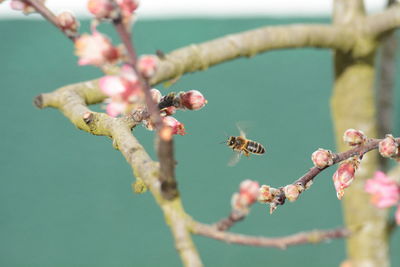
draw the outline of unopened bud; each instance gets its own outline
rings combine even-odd
[[[339,200],[340,199],[342,198],[344,194],[344,189],[350,186],[354,179],[356,169],[358,168],[359,162],[359,161],[355,159],[351,159],[344,162],[340,164],[338,170],[334,173],[333,178],[334,185],[337,192],[337,196]]]
[[[192,110],[196,110],[200,109],[206,105],[207,101],[201,93],[202,92],[200,92],[196,90],[191,90],[180,94],[181,104],[186,108]]]
[[[396,141],[392,135],[388,134],[379,144],[379,153],[384,157],[389,158],[397,156],[399,152],[398,145]]]
[[[160,111],[160,115],[163,116],[170,116],[176,113],[176,108],[174,106],[170,106],[165,108],[164,108]]]
[[[92,13],[96,18],[103,19],[110,19],[115,18],[119,15],[118,14],[112,1],[110,0],[89,0],[87,3],[87,7],[90,13]]]
[[[291,184],[286,186],[283,189],[285,195],[287,199],[291,202],[293,202],[299,198],[300,193],[296,185]]]
[[[186,135],[184,134],[186,134],[185,130],[184,125],[173,117],[169,116],[165,117],[163,119],[164,124],[172,129],[172,134]]]
[[[319,148],[319,149],[312,154],[311,158],[315,166],[321,169],[332,165],[333,163],[333,155],[331,152],[331,151]]]
[[[56,16],[57,17],[59,26],[65,31],[72,32],[70,33],[75,33],[77,30],[79,26],[79,22],[76,18],[71,12],[65,11]]]
[[[263,185],[259,188],[259,192],[258,201],[261,203],[271,203],[273,200],[275,196],[274,194],[276,193],[277,189],[271,187],[267,185]]]
[[[343,138],[344,142],[351,146],[355,146],[363,144],[366,140],[367,139],[365,134],[360,130],[350,129],[349,129],[345,131]]]
[[[150,93],[152,98],[155,103],[159,103],[162,97],[162,96],[160,92],[160,91],[154,88],[150,90]]]
[[[246,198],[249,205],[254,203],[257,199],[259,194],[259,183],[248,179],[241,182],[240,187],[239,194],[240,192],[241,197]]]

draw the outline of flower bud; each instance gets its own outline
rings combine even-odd
[[[333,163],[333,155],[331,152],[331,151],[319,148],[319,149],[312,154],[311,158],[315,166],[321,169],[332,165]]]
[[[121,9],[122,14],[124,17],[128,17],[128,16],[132,15],[133,12],[137,9],[139,5],[139,1],[135,0],[116,0],[116,1]]]
[[[379,144],[379,153],[380,153],[382,157],[384,157],[388,158],[397,156],[399,152],[398,147],[398,145],[396,141],[392,135],[388,134]]]
[[[180,94],[181,104],[186,108],[190,110],[196,110],[200,109],[206,105],[207,101],[204,97],[199,91],[195,90],[189,90],[191,91],[184,92]]]
[[[340,199],[342,198],[344,194],[344,189],[350,186],[350,185],[354,179],[355,172],[358,167],[359,163],[357,159],[352,159],[344,162],[340,164],[338,170],[334,173],[333,178],[334,185],[337,192],[337,196],[339,200]]]
[[[144,55],[140,57],[138,61],[138,71],[146,78],[150,78],[155,74],[157,66],[157,57],[156,57],[152,55]]]
[[[291,202],[293,202],[299,198],[300,193],[296,185],[290,184],[283,188],[284,193],[287,199]]]
[[[36,12],[36,9],[30,4],[26,1],[22,0],[12,0],[10,3],[10,7],[15,10],[20,11],[21,11],[26,15]],[[45,0],[40,0],[38,1],[44,4]]]
[[[343,138],[344,142],[351,146],[355,146],[363,144],[366,140],[367,139],[365,134],[360,130],[350,129],[349,129],[345,131]]]
[[[400,204],[399,204],[396,211],[395,215],[395,219],[397,224],[400,225]]]
[[[164,108],[160,111],[160,115],[163,116],[170,116],[176,113],[176,108],[174,106],[170,106],[165,108]]]
[[[65,11],[57,15],[58,25],[65,31],[72,33],[76,33],[79,26],[79,22],[76,18],[71,12]]]
[[[101,19],[110,19],[115,18],[118,14],[111,0],[89,0],[87,3],[87,7],[90,13],[92,13],[96,18]]]
[[[241,197],[239,193],[235,193],[232,195],[231,202],[231,206],[232,210],[246,214],[250,211],[248,209],[247,200],[246,199]]]
[[[262,185],[259,189],[258,201],[261,203],[271,203],[273,200],[277,191],[278,190],[267,185]]]
[[[240,185],[240,189],[239,192],[241,197],[247,199],[248,205],[252,204],[257,200],[259,193],[259,184],[258,182],[247,179],[247,180],[242,181]]]
[[[184,134],[186,134],[185,130],[184,125],[173,117],[169,116],[165,117],[163,117],[163,120],[164,124],[172,129],[172,134],[186,135]]]
[[[155,103],[159,103],[162,97],[162,96],[160,92],[160,91],[154,88],[150,90],[150,93],[152,98]]]

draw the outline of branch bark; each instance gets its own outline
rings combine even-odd
[[[194,234],[202,235],[208,237],[224,242],[242,245],[264,247],[273,247],[281,249],[285,249],[289,246],[312,243],[317,243],[333,239],[348,237],[351,234],[348,230],[341,228],[326,231],[316,230],[309,232],[303,232],[283,237],[270,238],[258,236],[251,236],[221,231],[214,227],[196,222],[194,222],[192,226],[192,230]]]

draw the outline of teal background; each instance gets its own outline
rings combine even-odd
[[[109,138],[93,136],[78,130],[58,111],[51,109],[39,110],[33,107],[32,100],[38,94],[51,91],[64,85],[100,77],[101,73],[93,67],[78,67],[72,44],[50,25],[39,21],[4,21],[0,22],[0,86],[2,101],[1,105],[0,174],[0,266],[180,266],[180,260],[173,245],[172,237],[160,211],[150,194],[136,195],[132,193],[131,184],[134,180],[129,166],[119,152],[113,149]],[[319,147],[334,149],[333,132],[329,110],[329,100],[333,80],[331,54],[329,50],[299,49],[269,52],[250,59],[240,59],[213,67],[206,71],[184,76],[178,83],[162,92],[197,89],[204,93],[209,103],[204,109],[194,112],[180,112],[175,116],[186,125],[188,135],[176,137],[177,178],[186,210],[198,221],[212,223],[229,213],[231,194],[237,190],[239,182],[248,178],[277,187],[292,182],[311,168],[310,154]],[[247,219],[233,227],[232,231],[254,235],[281,236],[306,230],[335,228],[342,225],[341,207],[331,182],[333,168],[321,173],[310,190],[294,203],[288,203],[269,216],[268,206],[256,204]],[[196,236],[194,240],[206,266],[337,266],[345,257],[344,241],[337,240],[322,244],[291,247],[283,251],[272,248],[257,248],[232,245]],[[135,39],[139,53],[153,53],[157,48],[167,52],[179,47],[212,39],[223,35],[266,25],[306,22],[329,22],[325,19],[258,19],[188,19],[139,21],[135,27]],[[266,145],[267,155],[242,160],[233,169],[226,166],[232,152],[218,142],[225,141],[226,135],[238,135],[234,124],[239,121],[248,121],[253,124],[247,137]],[[154,158],[153,133],[139,127],[134,133]],[[392,251],[399,251],[400,235],[398,230],[392,239]],[[392,266],[400,266],[399,253],[392,253]],[[116,40],[116,36],[108,25],[100,27]],[[400,85],[396,85],[396,104],[399,99]],[[400,74],[398,60],[396,75]],[[86,21],[83,28],[89,29]]]

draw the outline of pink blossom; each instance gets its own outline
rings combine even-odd
[[[319,148],[319,149],[312,154],[311,158],[315,166],[321,169],[324,168],[333,164],[333,156],[331,152],[331,151]]]
[[[91,13],[100,19],[103,18],[113,18],[118,15],[111,0],[89,0],[87,3],[87,7],[90,13]]]
[[[396,222],[399,226],[400,224],[400,205],[398,205],[395,215]]]
[[[275,196],[275,192],[277,192],[277,189],[271,187],[267,185],[263,185],[259,188],[259,192],[258,201],[261,203],[271,203],[273,200]]]
[[[111,116],[111,117],[115,117],[122,113],[124,113],[127,107],[127,106],[125,103],[121,102],[111,102],[107,105],[106,110],[107,114]]]
[[[192,110],[196,110],[200,109],[206,105],[207,101],[204,97],[199,91],[195,90],[191,90],[187,92],[185,92],[180,94],[181,104],[186,108]]]
[[[339,200],[340,199],[342,198],[344,194],[344,189],[350,186],[350,185],[354,179],[355,172],[359,164],[357,160],[353,159],[351,159],[340,164],[337,171],[334,173],[333,178],[334,185],[337,192],[337,196]]]
[[[365,191],[371,194],[371,201],[376,207],[381,208],[386,208],[395,205],[400,199],[400,188],[398,184],[394,181],[389,178],[384,172],[377,171],[372,179],[367,180],[365,186]]]
[[[107,105],[107,113],[111,116],[116,116],[125,111],[128,106],[138,101],[143,95],[140,85],[135,74],[132,69],[129,65],[124,65],[121,69],[121,73],[117,76],[108,76],[102,77],[99,81],[99,85],[102,92],[111,98],[108,105],[113,104],[109,109]],[[125,106],[122,110],[121,106]],[[110,109],[111,113],[108,112]]]
[[[35,8],[31,5],[25,1],[21,0],[12,0],[10,3],[10,7],[15,10],[20,11],[21,11],[26,15],[36,12]],[[38,1],[43,3],[46,1],[44,0],[40,0]]]
[[[157,66],[157,57],[156,57],[152,55],[144,55],[140,57],[138,61],[138,70],[145,78],[149,78],[153,76],[155,73]]]
[[[80,58],[78,62],[79,65],[93,65],[100,66],[107,63],[112,63],[116,61],[119,57],[119,52],[117,48],[113,46],[110,40],[105,36],[98,32],[99,31],[94,30],[92,35],[84,34],[76,40],[75,45],[76,50],[75,51],[76,55]]]
[[[65,31],[76,32],[79,26],[79,22],[76,18],[72,13],[68,11],[64,11],[58,15],[57,16],[59,26]]]
[[[163,117],[163,123],[167,126],[172,129],[172,134],[186,135],[184,134],[186,134],[185,130],[184,125],[173,117],[171,116],[166,116],[168,117]]]

